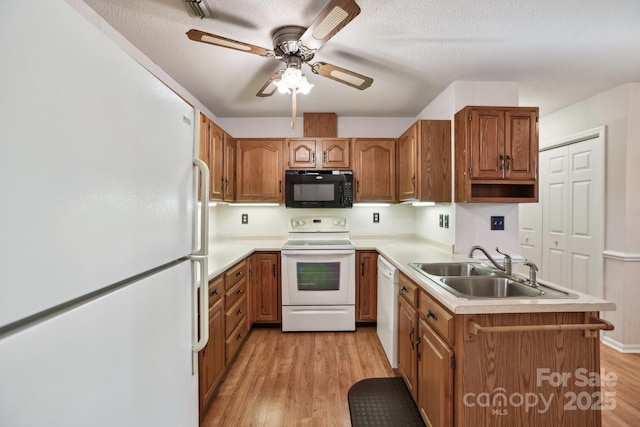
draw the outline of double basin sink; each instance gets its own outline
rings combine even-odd
[[[512,275],[508,275],[501,271],[477,262],[451,262],[449,263],[410,263],[409,265],[425,276],[432,280],[451,293],[459,297],[472,299],[493,298],[578,298],[576,295],[544,285],[539,284],[535,288],[524,280]]]

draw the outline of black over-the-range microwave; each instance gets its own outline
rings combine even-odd
[[[351,208],[353,205],[353,171],[337,170],[285,170],[285,203],[286,207],[297,208]]]

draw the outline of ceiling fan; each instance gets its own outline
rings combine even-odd
[[[307,64],[313,73],[339,82],[358,89],[363,90],[371,86],[373,79],[355,72],[323,62],[310,63],[317,50],[339,31],[355,18],[360,12],[360,8],[354,0],[331,0],[308,28],[297,26],[287,26],[276,29],[273,34],[273,49],[268,49],[197,30],[192,29],[186,33],[189,39],[200,42],[280,60],[286,63],[286,68],[273,74],[255,96],[266,97],[273,95],[277,89],[283,93],[293,93],[293,102],[295,111],[295,96],[296,92],[308,93],[313,85],[309,84],[302,73],[302,64]]]

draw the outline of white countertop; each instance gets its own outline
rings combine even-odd
[[[504,298],[471,300],[457,297],[409,266],[413,262],[436,262],[469,261],[466,256],[453,253],[421,239],[408,237],[398,238],[351,236],[351,240],[355,245],[357,250],[375,250],[397,267],[403,274],[410,278],[452,312],[458,314],[481,314],[531,312],[560,312],[611,311],[617,309],[614,303],[554,284],[549,284],[553,287],[578,295],[578,298],[566,299],[520,299]],[[209,247],[208,278],[212,279],[256,251],[279,251],[288,238],[282,237],[210,240]],[[543,285],[548,282],[540,281]]]

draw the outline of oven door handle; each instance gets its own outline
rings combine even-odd
[[[350,255],[355,254],[355,250],[348,250],[350,249],[342,250],[329,249],[327,250],[322,250],[282,250],[281,253],[283,255]]]

